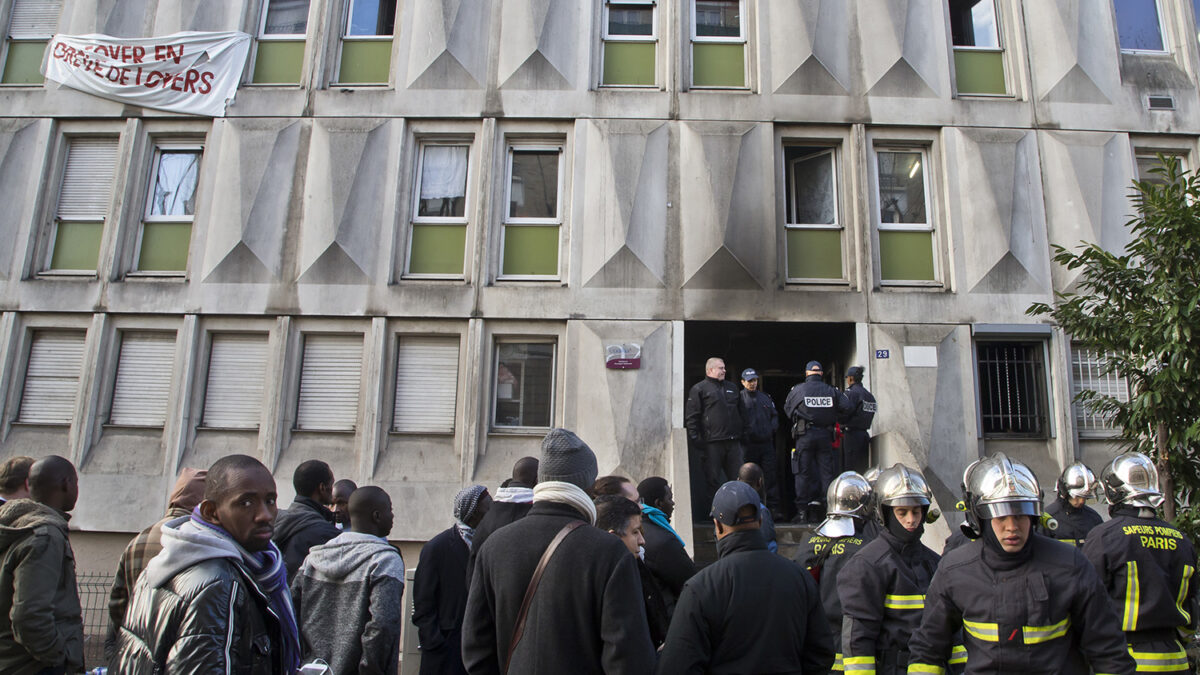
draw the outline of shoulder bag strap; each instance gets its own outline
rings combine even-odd
[[[522,636],[527,616],[532,600],[544,571],[556,549],[566,536],[585,523],[579,520],[575,520],[563,526],[552,540],[541,557],[528,586],[516,621],[502,673],[508,673],[513,654]]]

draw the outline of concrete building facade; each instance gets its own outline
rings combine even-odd
[[[1124,386],[1095,372],[1099,358],[1024,310],[1075,286],[1075,273],[1052,264],[1052,246],[1097,240],[1116,251],[1127,241],[1130,182],[1163,151],[1194,163],[1200,124],[1195,8],[1179,0],[627,0],[312,0],[0,0],[0,250],[0,455],[62,453],[81,468],[81,496],[73,522],[83,537],[138,530],[156,519],[176,471],[234,452],[256,455],[276,472],[286,505],[293,467],[314,456],[330,462],[337,476],[384,486],[397,503],[396,539],[423,542],[449,523],[451,497],[464,483],[498,484],[552,425],[573,428],[596,449],[602,472],[669,477],[684,515],[693,502],[682,403],[708,356],[724,356],[732,374],[754,366],[779,404],[810,358],[822,360],[836,385],[849,365],[861,364],[880,403],[871,451],[880,464],[902,461],[925,470],[942,504],[954,502],[962,469],[982,453],[1002,450],[1031,464],[1049,491],[1061,466],[1079,456],[1096,468],[1113,449],[1103,421],[1072,409],[1075,388]],[[39,81],[40,45],[53,33],[138,37],[232,29],[254,36],[243,84],[224,118],[208,119],[129,106]],[[607,368],[607,358],[636,356],[638,369]]]

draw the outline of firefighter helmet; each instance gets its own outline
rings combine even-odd
[[[861,475],[851,470],[841,474],[832,481],[827,491],[827,518],[816,528],[816,533],[828,537],[840,537],[852,535],[855,530],[854,518],[862,520],[868,516],[872,501],[872,491],[870,483]]]
[[[1082,462],[1076,461],[1066,467],[1056,481],[1056,491],[1059,497],[1064,499],[1079,498],[1095,498],[1098,484],[1095,474]]]
[[[879,514],[882,521],[887,522],[883,519],[884,507],[909,506],[922,506],[928,509],[932,499],[932,493],[923,475],[919,471],[898,463],[881,472],[875,486],[876,501],[879,506]]]
[[[1040,516],[1042,495],[1040,485],[1031,470],[1023,463],[1011,460],[1002,452],[980,461],[969,473],[966,495],[968,514],[979,520],[983,520],[1012,515]]]
[[[1108,502],[1114,505],[1122,504],[1153,509],[1159,507],[1165,499],[1159,488],[1159,479],[1156,467],[1151,459],[1143,453],[1131,451],[1115,457],[1102,471],[1102,482]]]

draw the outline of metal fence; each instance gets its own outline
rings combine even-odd
[[[108,600],[113,578],[113,574],[97,573],[77,573],[77,585],[83,614],[84,634],[84,661],[88,668],[106,664],[104,653],[104,643],[109,623],[108,612]]]

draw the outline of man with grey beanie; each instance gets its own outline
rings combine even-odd
[[[506,673],[648,673],[654,669],[655,652],[650,639],[638,569],[621,540],[593,527],[597,510],[585,490],[593,484],[598,473],[595,455],[587,444],[571,431],[553,428],[544,439],[532,507],[526,517],[494,532],[478,550],[477,565],[471,583],[463,629],[462,650],[467,673],[483,675]],[[558,543],[543,567],[522,622],[519,615],[539,564],[555,539]]]

